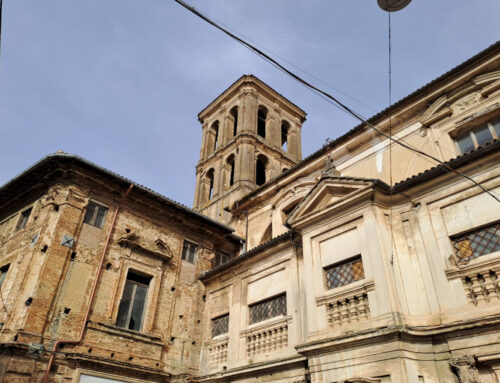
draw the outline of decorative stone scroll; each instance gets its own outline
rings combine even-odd
[[[166,260],[170,260],[173,255],[170,249],[166,243],[160,239],[158,239],[152,243],[148,241],[142,240],[140,236],[135,233],[131,233],[119,238],[117,242],[120,246],[133,249],[138,250],[143,252]]]
[[[469,355],[464,355],[464,356],[452,358],[450,360],[450,364],[458,378],[460,383],[480,383],[478,371],[476,366],[476,362],[474,357]]]

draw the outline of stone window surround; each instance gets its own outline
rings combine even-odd
[[[0,224],[2,224],[7,221],[13,216],[17,216],[16,222],[13,226],[12,232],[8,239],[10,240],[12,238],[26,231],[31,222],[32,222],[35,210],[35,202],[31,203],[31,204],[27,205],[17,212],[11,215],[2,221]],[[22,213],[28,210],[31,209],[30,215],[26,224],[25,227],[18,229],[18,225],[20,221]]]
[[[112,325],[116,323],[120,303],[129,270],[136,271],[151,276],[151,279],[148,291],[148,295],[144,306],[143,321],[141,333],[150,334],[154,326],[154,321],[160,289],[162,272],[161,271],[130,258],[122,258],[120,268],[120,274],[118,278],[115,282],[115,295],[111,299],[109,307],[111,312],[108,312],[108,316]]]
[[[197,246],[197,250],[196,248],[194,263],[189,262],[186,260],[182,259],[182,249],[181,251],[181,262],[184,263],[188,263],[196,266],[198,258],[199,258],[200,254],[200,253],[203,249],[204,248],[200,245],[199,241],[193,240],[192,238],[188,237],[184,237],[182,240],[182,247],[183,250],[184,243],[186,241]]]
[[[81,369],[80,368],[76,370],[75,378],[74,382],[79,383],[81,376],[86,376],[84,375],[100,378],[106,379],[115,380],[128,383],[148,383],[149,381],[142,380],[119,375],[115,375],[106,373],[98,372],[93,370]]]

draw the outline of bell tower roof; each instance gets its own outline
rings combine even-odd
[[[242,88],[254,88],[261,96],[266,98],[272,102],[278,104],[283,109],[298,119],[302,124],[306,119],[307,113],[268,85],[252,74],[243,75],[225,90],[198,114],[198,120],[202,123],[214,113],[218,111],[226,102],[242,91]]]

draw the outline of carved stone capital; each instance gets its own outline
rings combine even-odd
[[[450,364],[458,378],[460,383],[480,383],[478,371],[476,366],[476,362],[474,356],[468,355],[463,355],[465,356],[455,357],[450,359]]]

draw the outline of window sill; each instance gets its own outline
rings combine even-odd
[[[99,322],[88,322],[88,328],[97,331],[104,332],[108,334],[122,337],[126,337],[133,340],[146,343],[150,343],[162,346],[163,344],[161,337],[157,335],[153,335],[133,330],[126,329],[115,325],[107,324]]]
[[[357,294],[363,293],[367,293],[374,290],[374,280],[364,280],[358,281],[347,285],[329,290],[324,294],[316,298],[316,302],[317,306],[324,305],[331,302],[333,300],[340,300],[345,299]]]
[[[461,277],[465,274],[478,273],[482,273],[496,265],[500,262],[500,251],[492,253],[475,258],[466,263],[462,263],[449,269],[444,271],[448,279],[448,280]]]
[[[285,322],[289,323],[292,319],[291,315],[286,316],[282,315],[276,317],[270,318],[263,321],[248,325],[247,329],[241,331],[241,336],[242,336],[269,328],[271,328],[281,324]]]

